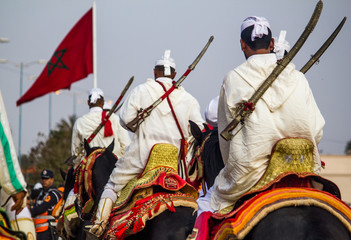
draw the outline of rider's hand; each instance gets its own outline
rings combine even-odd
[[[97,236],[101,236],[104,232],[112,209],[113,203],[113,201],[109,198],[101,198],[99,202],[97,212],[95,218],[94,225],[90,228],[89,232]]]
[[[26,205],[26,198],[25,198],[27,193],[24,191],[22,191],[12,195],[11,196],[14,202],[14,204],[11,209],[11,211],[16,211],[16,215],[19,214]]]

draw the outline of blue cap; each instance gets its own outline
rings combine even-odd
[[[54,174],[51,170],[45,169],[41,172],[41,178],[47,179],[55,177],[54,176]]]

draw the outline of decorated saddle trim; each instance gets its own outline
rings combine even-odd
[[[300,187],[311,187],[310,181],[307,177],[312,176],[318,176],[313,173],[314,167],[313,151],[314,147],[313,143],[309,140],[304,138],[284,138],[277,141],[277,142],[272,149],[271,157],[269,161],[269,164],[264,174],[261,178],[249,191],[245,193],[233,204],[225,208],[220,210],[220,214],[228,214],[232,215],[234,207],[235,209],[251,196],[259,192],[266,190],[276,184],[288,175],[295,175],[306,183]],[[297,187],[296,185],[292,187]]]
[[[200,146],[195,147],[193,158],[191,160],[189,164],[189,177],[192,181],[194,183],[193,185],[199,192],[200,190],[200,185],[206,195],[205,179],[204,176],[204,163],[202,157],[205,145],[210,138],[213,132],[210,132],[205,138],[202,142]],[[191,144],[193,145],[197,142],[193,142]]]
[[[93,186],[92,176],[93,172],[93,167],[97,158],[105,152],[106,148],[100,148],[95,150],[88,156],[84,158],[74,170],[75,180],[74,189],[74,193],[79,194],[77,195],[79,206],[83,208],[82,213],[89,213],[94,204],[93,196],[95,193]],[[83,195],[85,191],[89,198],[83,207],[82,204],[84,202]],[[116,159],[118,157],[115,155]]]
[[[113,211],[110,218],[110,227],[107,232],[105,236],[108,239],[122,239],[127,236],[134,234],[142,230],[145,226],[146,221],[150,220],[159,215],[163,212],[167,210],[175,212],[175,207],[180,206],[189,207],[194,209],[194,213],[197,209],[196,198],[180,192],[175,193],[157,193],[136,202],[133,208],[126,212],[121,214],[117,214]]]
[[[6,209],[4,209],[0,207],[0,239],[9,240],[23,240],[27,239],[27,238],[25,233],[21,231],[16,231],[11,229],[11,226],[10,221],[5,210]]]
[[[198,192],[193,188],[188,183],[173,172],[169,172],[169,169],[162,167],[160,167],[149,172],[145,176],[145,178],[139,179],[135,178],[131,180],[128,184],[123,190],[120,196],[115,204],[115,209],[120,209],[124,207],[132,197],[133,193],[140,189],[147,188],[151,186],[161,186],[163,189],[176,192],[183,189],[187,191],[194,192]]]
[[[228,236],[232,236],[235,239],[243,239],[257,223],[270,213],[280,208],[291,206],[314,206],[322,208],[328,211],[339,219],[351,233],[351,208],[346,204],[331,194],[314,189],[292,188],[280,188],[261,193],[246,202],[239,208],[235,212],[233,217],[224,220],[219,229],[215,235],[214,239],[227,239]],[[225,216],[216,215],[211,216],[219,220]]]
[[[115,204],[115,209],[120,209],[124,207],[128,202],[131,198],[134,192],[140,189],[147,188],[151,186],[159,186],[166,190],[175,192],[180,190],[186,187],[186,191],[195,192],[197,193],[197,191],[178,175],[178,149],[174,146],[170,144],[155,144],[152,149],[149,156],[147,164],[143,172],[138,176],[132,179],[123,189]]]
[[[67,206],[64,211],[63,214],[64,219],[70,221],[72,220],[70,219],[78,218],[78,215],[76,211],[75,206],[74,204]]]
[[[5,227],[1,225],[0,226],[0,239],[5,240],[23,240],[27,239],[26,235],[22,232],[15,232],[10,229]],[[16,236],[20,234],[22,236]],[[17,235],[14,234],[16,233]]]
[[[76,168],[74,172],[75,174],[75,178],[74,193],[78,193],[80,202],[83,202],[83,198],[82,195],[85,190],[88,194],[89,198],[92,199],[92,194],[95,193],[95,192],[92,186],[92,169],[94,164],[97,157],[102,154],[105,150],[105,148],[101,148],[94,151],[88,156],[83,159]]]

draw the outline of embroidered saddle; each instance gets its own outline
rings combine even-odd
[[[146,221],[151,219],[157,216],[166,210],[175,211],[175,207],[179,206],[192,207],[196,212],[197,208],[196,200],[199,194],[194,187],[189,184],[178,175],[178,148],[170,144],[155,144],[151,150],[147,164],[143,172],[138,176],[133,179],[125,186],[112,211],[110,218],[110,227],[105,235],[106,238],[116,239],[122,239],[127,236],[137,233],[143,229]]]

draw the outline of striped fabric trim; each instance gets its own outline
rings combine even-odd
[[[135,206],[126,212],[119,214],[114,215],[112,213],[109,220],[110,226],[106,234],[106,239],[115,239],[119,240],[136,233],[141,231],[146,225],[148,220],[155,218],[163,212],[167,210],[174,212],[176,211],[175,207],[186,207],[193,208],[195,213],[197,210],[198,206],[195,198],[192,196],[178,192],[176,193],[157,193],[144,199],[138,201]]]
[[[325,209],[335,216],[344,224],[347,229],[351,232],[351,208],[334,196],[328,193],[314,189],[292,188],[280,188],[259,194],[245,203],[244,204],[245,206],[238,211],[234,218],[230,218],[224,221],[222,225],[215,235],[214,239],[225,239],[229,235],[233,236],[236,239],[243,239],[258,222],[271,212],[280,208],[290,206],[316,206]]]
[[[11,183],[14,189],[18,192],[24,189],[23,188],[17,177],[15,169],[13,163],[13,157],[12,159],[10,144],[7,137],[2,124],[2,120],[0,123],[0,136],[1,144],[5,158],[9,176],[10,178]]]

